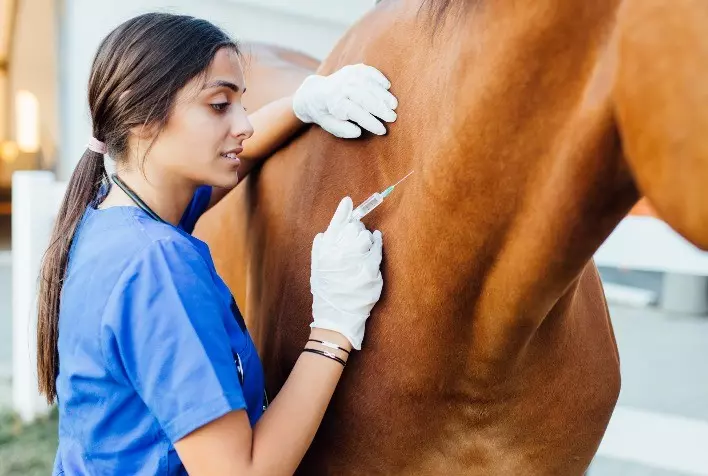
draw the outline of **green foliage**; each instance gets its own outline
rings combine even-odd
[[[47,417],[41,418],[29,425],[23,425],[17,416],[11,413],[0,412],[0,476],[50,476],[58,442],[57,431],[58,417],[55,409]]]

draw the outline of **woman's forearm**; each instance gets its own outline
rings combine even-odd
[[[189,474],[198,476],[216,474],[258,476],[293,475],[310,445],[319,426],[344,368],[339,362],[317,354],[303,353],[298,360],[284,386],[252,429],[245,410],[233,411],[197,429],[175,443],[175,447]],[[352,348],[347,338],[336,332],[316,328],[311,331],[311,338],[334,343],[348,351]],[[327,349],[346,361],[347,353],[336,349]],[[326,349],[315,343],[309,343],[306,347]]]
[[[239,170],[239,177],[243,178],[261,161],[270,155],[281,145],[296,133],[304,124],[294,115],[292,107],[292,95],[272,102],[259,109],[248,117],[253,126],[254,134],[243,143],[244,149],[239,156],[241,163]]]
[[[302,353],[284,386],[254,428],[252,454],[253,474],[286,475],[293,474],[310,445],[319,426],[343,371],[343,365],[333,360],[316,354]],[[330,341],[349,350],[351,345],[340,334],[320,329],[313,329],[311,336],[317,339]],[[341,351],[334,351],[338,355],[346,357]]]

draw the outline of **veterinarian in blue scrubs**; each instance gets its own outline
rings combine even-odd
[[[200,216],[236,185],[243,176],[306,123],[314,123],[341,138],[355,138],[365,129],[378,135],[386,132],[381,121],[395,121],[395,99],[388,91],[390,84],[378,70],[365,65],[348,66],[328,76],[310,75],[292,96],[274,102],[248,116],[240,101],[246,89],[238,45],[210,22],[186,16],[153,13],[139,16],[122,23],[102,41],[92,67],[88,88],[93,134],[71,178],[41,270],[38,331],[38,366],[40,391],[59,408],[59,442],[53,474],[292,474],[311,442],[352,350],[361,348],[366,322],[381,293],[382,237],[352,217],[352,199],[342,198],[325,231],[313,238],[311,276],[313,315],[310,338],[282,390],[269,405],[264,389],[264,373],[256,350],[229,289],[216,272],[208,246],[190,234]],[[104,165],[104,154],[115,160],[115,173],[109,174]]]

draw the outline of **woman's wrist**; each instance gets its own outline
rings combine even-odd
[[[341,333],[333,330],[317,328],[311,328],[310,339],[315,339],[333,342],[348,351],[352,351],[352,346],[348,339]]]
[[[352,345],[345,336],[338,332],[330,330],[317,328],[312,328],[309,338],[305,346],[306,349],[313,349],[330,353],[346,362],[352,349]]]

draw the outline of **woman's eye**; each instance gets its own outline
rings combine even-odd
[[[224,111],[228,107],[230,103],[226,102],[223,103],[211,104],[211,106],[214,110],[219,111]]]

